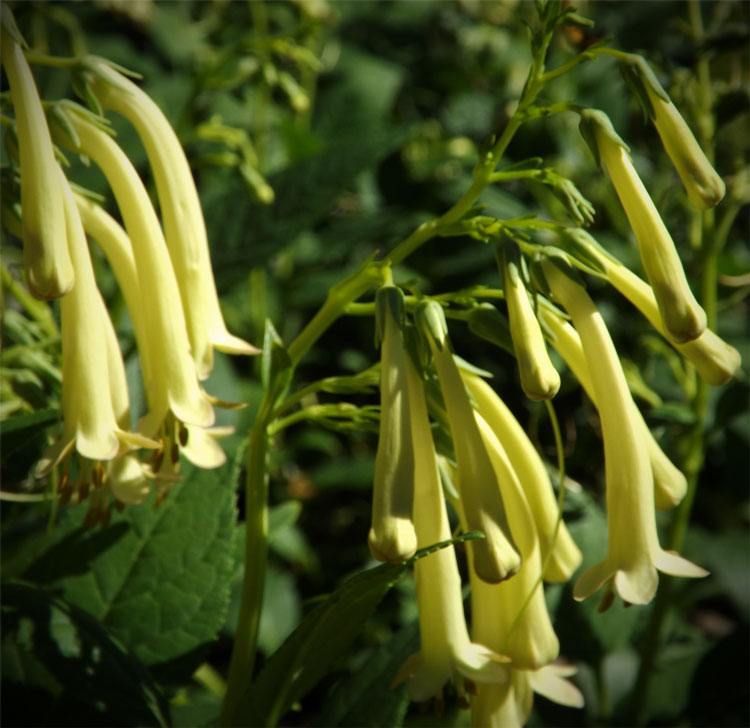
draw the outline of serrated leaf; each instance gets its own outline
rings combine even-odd
[[[42,589],[29,585],[14,583],[3,586],[2,643],[3,687],[2,720],[4,725],[51,725],[166,726],[166,705],[155,684],[139,661],[124,651],[98,623],[83,611]]]
[[[214,638],[223,621],[226,612],[233,569],[234,483],[228,475],[231,465],[212,471],[201,471],[183,462],[184,482],[176,483],[160,508],[153,508],[153,499],[115,515],[107,528],[95,531],[81,529],[85,506],[65,511],[58,524],[50,547],[31,568],[27,577],[60,590],[64,597],[96,618],[161,680],[178,681],[188,677],[200,663],[205,645]]]

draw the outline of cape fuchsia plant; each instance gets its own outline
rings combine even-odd
[[[36,492],[15,494],[51,504],[50,533],[60,513],[82,512],[83,539],[124,538],[113,529],[144,513],[148,502],[162,514],[192,486],[189,473],[215,469],[234,486],[241,469],[245,480],[239,518],[230,502],[232,563],[242,567],[231,653],[224,676],[204,662],[194,679],[213,688],[218,725],[278,725],[335,666],[387,590],[413,570],[418,647],[390,657],[388,689],[440,715],[457,704],[473,726],[521,727],[530,719],[536,693],[564,707],[582,709],[590,691],[566,654],[550,597],[574,605],[601,593],[599,612],[656,603],[649,633],[658,636],[665,610],[658,573],[698,580],[710,571],[681,555],[701,461],[680,468],[650,429],[635,400],[643,391],[596,301],[609,285],[637,308],[694,387],[696,423],[705,421],[709,388],[728,384],[740,370],[741,354],[716,332],[716,276],[694,292],[680,256],[684,248],[637,170],[638,160],[606,113],[572,101],[551,101],[554,82],[603,57],[616,58],[653,124],[700,223],[707,257],[716,255],[714,209],[733,186],[723,180],[645,59],[596,42],[557,66],[549,49],[555,37],[592,24],[561,0],[536,0],[527,76],[499,131],[479,150],[469,184],[457,201],[330,287],[320,309],[287,344],[267,319],[261,349],[232,332],[236,318],[224,319],[192,162],[163,111],[131,73],[103,57],[82,53],[66,58],[28,47],[6,3],[2,8],[2,61],[9,90],[1,95],[6,142],[2,225],[13,246],[22,247],[23,274],[3,273],[5,286],[28,316],[58,332],[47,300],[59,300],[59,405],[53,412],[57,424],[28,478]],[[269,478],[285,430],[303,421],[366,434],[375,451],[369,533],[360,534],[377,566],[354,577],[321,601],[259,670],[258,656],[264,588],[270,584],[274,531]],[[646,280],[585,228],[595,225],[597,210],[578,188],[596,173],[591,159],[570,170],[508,157],[518,132],[528,124],[552,124],[564,116],[575,121],[622,207]],[[607,550],[590,549],[565,519],[566,500],[579,487],[566,474],[566,431],[558,424],[557,403],[577,386],[587,394],[603,449]],[[312,51],[270,31],[264,2],[253,2],[249,11],[259,35],[241,47],[258,52],[265,102],[283,92],[296,118],[307,118],[321,61]],[[418,250],[444,238],[491,247],[498,265],[481,286],[445,292],[405,276],[403,264]],[[357,315],[367,321],[379,352],[361,373],[299,384],[300,364],[340,318]],[[482,339],[501,343],[517,361],[506,377],[533,403],[554,438],[555,463],[547,463],[538,438],[477,365],[458,323]],[[212,394],[215,349],[233,355],[260,355],[258,401],[229,403]],[[544,210],[505,218],[480,203],[493,186],[537,184]],[[228,158],[266,205],[275,193],[251,161],[265,152],[239,133],[227,147]],[[216,442],[235,428],[217,425],[215,408],[240,409],[250,402],[253,414],[240,461]],[[127,309],[139,365],[136,374],[127,361],[104,295],[116,285]],[[32,68],[68,75],[82,102],[42,98]],[[129,157],[108,112],[118,113],[146,150],[143,168]],[[80,161],[101,173],[113,203],[75,183]],[[634,720],[640,722],[654,656],[645,650],[635,688]],[[100,583],[103,625],[119,625]],[[141,620],[179,622],[171,611],[158,606]],[[148,718],[165,724],[160,686]],[[662,513],[677,509],[672,532],[659,535]],[[128,628],[111,641],[129,660]],[[187,521],[174,527],[185,541],[200,541]],[[220,116],[210,118],[211,133],[232,137]],[[299,3],[301,13],[314,27],[316,3]],[[157,675],[171,663],[154,659],[148,666]],[[229,575],[214,588],[229,600]],[[188,587],[179,599],[201,601]],[[149,594],[169,590],[156,579]],[[150,647],[138,642],[139,661]],[[505,314],[489,302],[503,299]],[[584,146],[576,131],[569,144]]]

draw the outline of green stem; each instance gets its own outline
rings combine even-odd
[[[245,515],[245,561],[242,594],[238,625],[233,647],[220,724],[226,726],[237,724],[237,710],[246,687],[250,684],[256,654],[258,629],[261,611],[268,543],[268,479],[266,467],[266,457],[268,449],[267,417],[271,406],[264,400],[249,436],[247,467]]]

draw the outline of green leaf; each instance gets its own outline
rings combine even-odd
[[[400,726],[408,708],[409,701],[404,683],[396,688],[391,687],[394,677],[407,658],[419,649],[419,623],[415,621],[402,630],[385,645],[372,652],[368,657],[364,665],[339,682],[326,700],[326,706],[313,723],[318,726],[345,726],[358,727]]]
[[[0,451],[2,451],[2,460],[5,461],[16,452],[22,448],[45,428],[57,421],[59,412],[55,409],[46,409],[30,413],[22,414],[2,422],[0,430]]]
[[[234,485],[230,465],[214,471],[202,471],[183,462],[184,480],[175,486],[159,508],[154,508],[153,498],[140,506],[129,507],[121,514],[115,515],[107,528],[97,531],[81,529],[85,508],[72,508],[65,511],[56,528],[52,544],[27,573],[27,577],[60,590],[64,597],[96,618],[161,680],[181,680],[188,677],[200,663],[207,643],[214,638],[224,619],[228,603],[233,566]]]
[[[450,544],[483,537],[480,533],[470,532],[460,537],[419,550],[408,562],[382,565],[360,573],[349,579],[307,615],[281,647],[271,658],[243,696],[233,719],[233,725],[275,725],[291,706],[299,700],[327,674],[336,660],[345,653],[388,590],[399,580],[414,561]]]
[[[2,719],[3,725],[50,725],[164,726],[167,707],[155,684],[139,661],[123,650],[98,623],[83,611],[42,589],[29,585],[13,583],[3,586],[2,636],[3,693]]]

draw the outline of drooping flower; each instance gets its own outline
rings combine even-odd
[[[125,116],[136,129],[144,145],[154,175],[164,228],[164,234],[178,283],[193,355],[200,380],[208,377],[213,365],[213,347],[229,353],[250,355],[260,353],[257,348],[228,332],[221,312],[211,265],[207,236],[200,202],[190,168],[179,140],[160,108],[147,94],[103,59],[89,57],[82,62],[92,69],[92,87],[102,105]]]
[[[133,250],[144,314],[147,355],[151,379],[145,387],[150,410],[139,425],[139,430],[148,436],[155,434],[162,426],[169,412],[185,424],[207,427],[214,422],[214,411],[205,393],[200,386],[191,353],[177,281],[157,218],[143,184],[129,160],[116,143],[104,132],[77,113],[69,113],[69,121],[78,138],[78,144],[67,138],[66,143],[76,151],[89,157],[101,168],[116,198]]]
[[[94,461],[107,461],[133,447],[155,445],[151,440],[129,432],[123,417],[123,401],[128,402],[124,373],[118,370],[115,361],[110,362],[113,332],[107,311],[96,284],[84,232],[71,191],[63,173],[58,167],[58,184],[63,204],[70,257],[75,270],[76,286],[60,300],[62,343],[62,393],[63,435],[46,453],[37,465],[37,476],[48,472],[75,448],[81,457]]]
[[[581,113],[581,129],[587,139],[592,139],[598,156],[607,168],[616,191],[638,242],[641,259],[649,281],[653,289],[665,327],[676,342],[690,341],[698,337],[706,329],[706,314],[692,294],[674,243],[648,193],[634,168],[629,156],[627,147],[614,130],[608,117],[602,111],[586,110]]]
[[[533,400],[543,400],[553,398],[560,386],[560,377],[549,358],[538,320],[530,302],[528,293],[521,276],[520,265],[520,257],[514,244],[505,244],[500,253],[500,263],[503,276],[505,296],[510,324],[510,330],[520,375],[521,385],[527,396]]]
[[[555,660],[559,653],[559,642],[552,626],[544,596],[542,582],[542,562],[538,535],[529,504],[505,450],[488,424],[479,413],[475,413],[476,423],[501,487],[514,540],[521,554],[522,562],[517,574],[499,584],[488,584],[475,577],[470,570],[473,626],[472,633],[474,640],[508,656],[514,667],[525,669],[537,669]]]
[[[696,339],[683,343],[674,342],[663,324],[653,290],[647,283],[605,251],[589,233],[580,229],[574,229],[565,233],[585,246],[586,250],[600,262],[610,283],[644,315],[655,329],[671,343],[687,360],[691,362],[702,379],[713,386],[720,386],[730,380],[737,372],[742,361],[739,352],[708,328]]]
[[[609,546],[605,559],[584,572],[574,585],[574,597],[579,600],[588,597],[605,585],[613,587],[626,603],[645,604],[652,599],[658,584],[657,570],[679,576],[692,577],[706,576],[707,572],[674,553],[664,551],[659,544],[655,520],[653,478],[646,447],[633,416],[632,400],[616,351],[599,312],[583,288],[559,268],[555,262],[548,259],[542,262],[542,268],[555,298],[560,301],[571,317],[580,336],[598,406],[604,442]]]
[[[568,580],[581,563],[582,556],[563,521],[554,535],[558,518],[558,510],[548,473],[540,456],[518,421],[490,385],[475,374],[462,370],[461,375],[477,406],[477,410],[490,427],[506,452],[527,499],[534,519],[539,538],[543,563],[547,563],[544,578],[551,582],[563,582]]]
[[[668,458],[654,438],[640,411],[631,398],[631,408],[633,421],[639,432],[639,437],[645,442],[651,467],[653,472],[655,507],[661,510],[673,508],[681,502],[687,490],[687,481],[684,475]],[[554,336],[552,343],[563,358],[593,403],[597,407],[597,398],[592,385],[588,366],[579,335],[573,327],[551,311],[542,309],[542,317]]]
[[[378,446],[376,455],[373,490],[372,523],[368,538],[369,547],[374,558],[381,561],[402,561],[413,555],[417,547],[417,539],[412,518],[414,483],[414,463],[409,408],[409,396],[406,378],[406,355],[403,339],[403,295],[397,287],[388,285],[380,288],[377,294],[377,325],[381,348],[381,410]]]
[[[515,546],[498,481],[488,453],[479,433],[470,401],[448,343],[442,310],[437,302],[430,302],[419,311],[421,321],[426,332],[436,367],[450,427],[458,470],[458,486],[468,528],[481,531],[486,538],[469,543],[469,549],[473,554],[473,567],[481,579],[489,583],[498,583],[518,572],[521,564],[521,558]]]
[[[627,76],[638,85],[648,100],[647,107],[665,149],[681,179],[691,205],[697,209],[701,210],[713,207],[719,203],[724,196],[726,189],[723,181],[711,164],[685,121],[656,77],[648,63],[640,56],[629,54],[623,62],[623,68]]]
[[[20,166],[23,245],[26,276],[30,292],[39,298],[52,299],[65,295],[74,286],[74,266],[71,259],[66,238],[66,224],[58,171],[50,134],[33,76],[19,43],[2,27],[2,61],[7,75],[15,116]]]
[[[464,617],[461,584],[454,547],[450,545],[416,561],[414,565],[420,628],[420,651],[409,658],[400,671],[395,682],[407,679],[407,691],[412,700],[422,702],[441,694],[443,685],[457,672],[475,684],[499,683],[508,679],[503,663],[505,659],[483,646],[470,641]],[[415,469],[414,521],[419,549],[450,539],[451,533],[437,465],[435,451],[421,378],[407,355],[406,367]],[[460,693],[463,686],[456,685]]]
[[[475,728],[520,728],[525,725],[531,712],[534,692],[554,702],[568,707],[581,708],[584,704],[583,697],[578,688],[566,679],[577,672],[575,667],[553,663],[534,671],[509,668],[509,681],[503,685],[479,685],[477,691],[471,702],[471,725]]]

